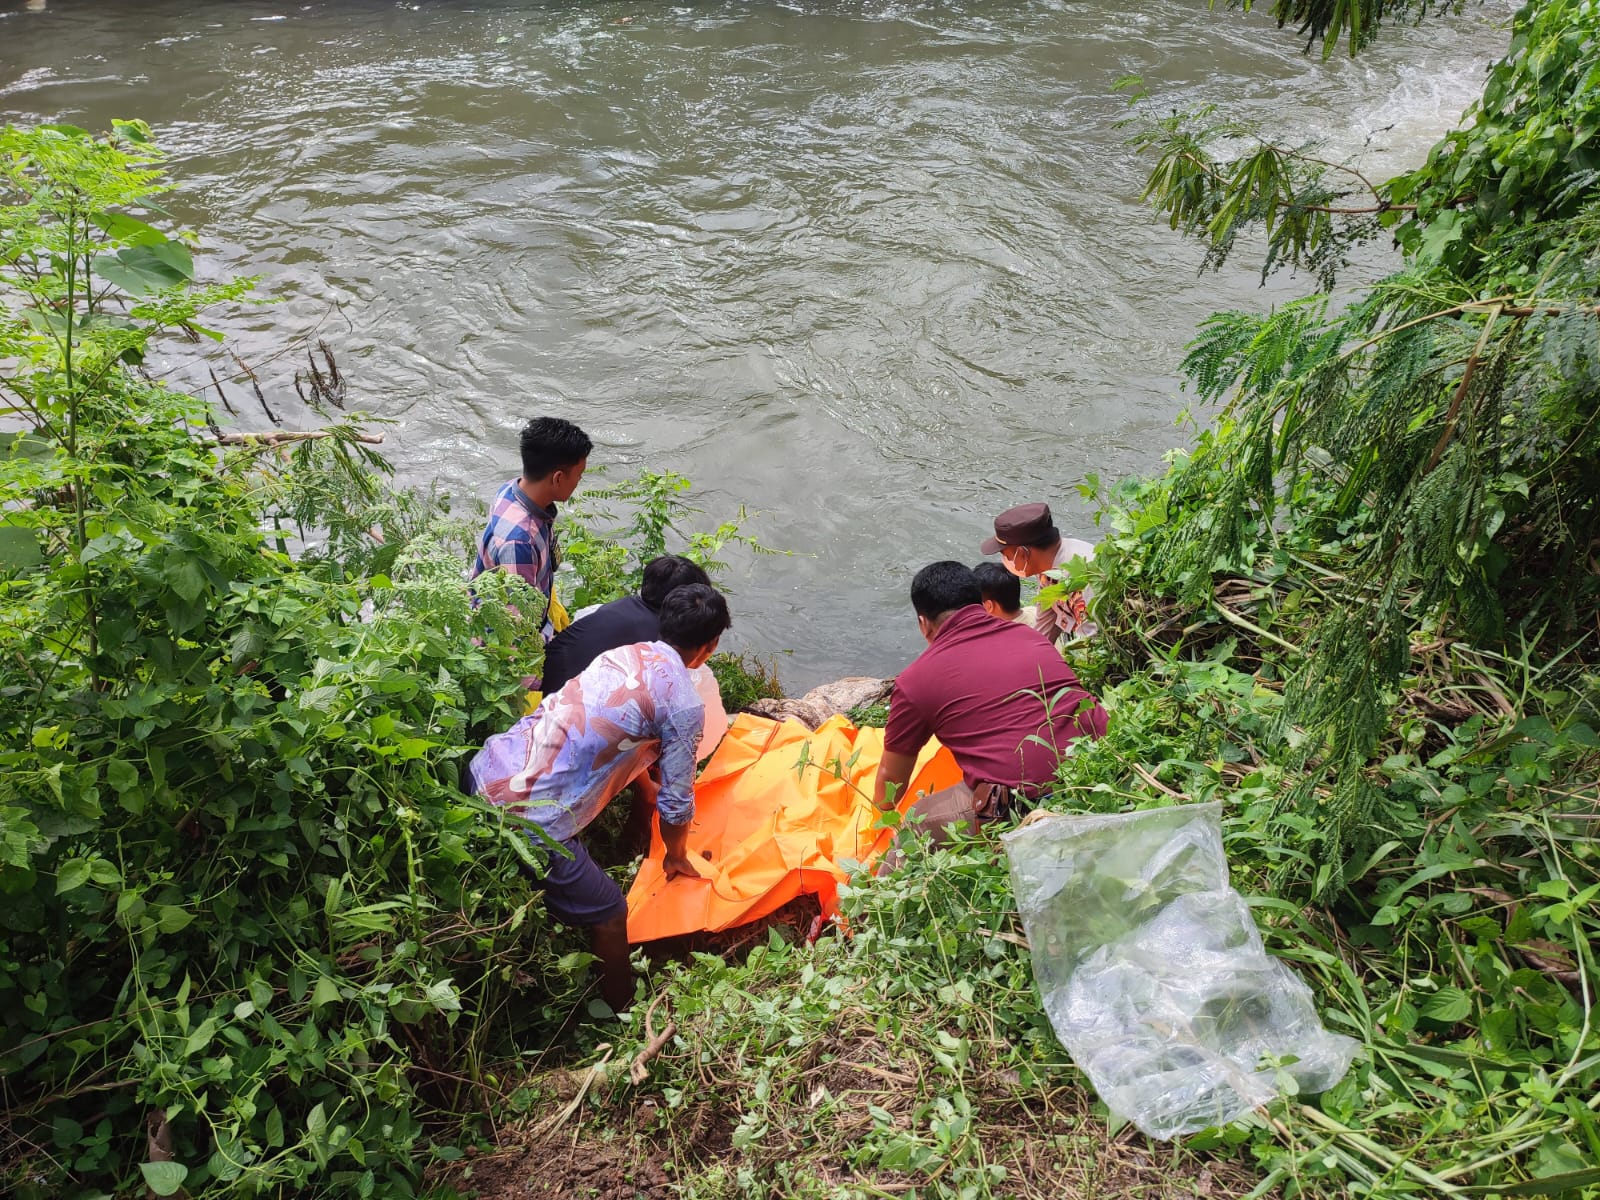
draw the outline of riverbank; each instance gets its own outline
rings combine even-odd
[[[1111,711],[1111,734],[1065,762],[1049,808],[1107,812],[1207,801],[1222,803],[1235,885],[1251,898],[1270,949],[1311,984],[1324,1022],[1363,1044],[1352,1073],[1322,1097],[1287,1096],[1236,1126],[1166,1145],[1150,1142],[1112,1119],[1059,1046],[1040,1006],[1002,852],[986,838],[913,856],[890,877],[866,881],[843,895],[850,937],[826,936],[811,946],[781,925],[731,957],[702,954],[655,965],[622,1026],[581,1034],[606,1044],[553,1073],[533,1073],[515,1085],[529,1116],[511,1121],[472,1159],[440,1170],[448,1195],[510,1195],[520,1179],[633,1186],[647,1195],[868,1197],[909,1193],[1006,1197],[1348,1195],[1357,1185],[1377,1194],[1490,1195],[1516,1164],[1551,1194],[1583,1194],[1596,1182],[1582,1162],[1594,1112],[1585,1080],[1596,1068],[1588,937],[1600,875],[1590,834],[1600,815],[1597,738],[1584,720],[1552,725],[1513,703],[1527,681],[1459,640],[1421,644],[1382,757],[1391,799],[1383,844],[1361,855],[1330,890],[1326,828],[1281,801],[1316,780],[1318,764],[1294,766],[1283,701],[1308,621],[1302,575],[1217,579],[1211,604],[1195,609],[1144,591],[1123,591],[1125,611],[1141,615],[1079,662]],[[1127,533],[1107,542],[1104,587],[1138,566]],[[1129,531],[1160,489],[1153,484],[1112,523]],[[1529,1107],[1550,1087],[1564,1103]]]
[[[187,239],[159,206],[167,164],[143,124],[0,130],[0,384],[17,402],[0,461],[0,907],[0,1188],[27,1200],[106,1194],[442,1196],[536,1180],[557,1191],[670,1191],[678,1197],[927,1195],[982,1199],[1115,1193],[1344,1196],[1594,1194],[1600,1134],[1600,1021],[1596,1021],[1600,792],[1600,385],[1591,162],[1593,4],[1540,0],[1522,12],[1517,53],[1494,69],[1483,107],[1423,169],[1332,214],[1317,162],[1266,141],[1233,158],[1173,117],[1147,141],[1171,168],[1155,200],[1226,252],[1251,221],[1270,221],[1276,261],[1324,267],[1382,226],[1407,247],[1406,271],[1342,311],[1320,299],[1209,320],[1186,364],[1200,400],[1227,404],[1159,477],[1131,477],[1094,493],[1102,536],[1089,572],[1101,635],[1071,653],[1112,716],[1108,736],[1064,760],[1046,808],[1104,812],[1217,800],[1233,875],[1271,951],[1308,981],[1326,1023],[1361,1043],[1352,1072],[1320,1097],[1284,1094],[1243,1121],[1164,1147],[1115,1126],[1093,1100],[1044,1021],[1002,856],[984,839],[918,854],[842,896],[849,937],[774,925],[763,940],[639,964],[638,1002],[620,1022],[592,997],[584,939],[553,924],[521,872],[544,855],[505,814],[459,792],[461,760],[521,710],[520,679],[541,666],[537,618],[506,606],[513,580],[482,576],[474,608],[460,578],[476,525],[394,486],[356,417],[327,406],[325,436],[283,445],[224,437],[207,402],[152,379],[151,355],[245,295],[246,283],[204,284]],[[644,540],[591,539],[587,584],[624,590],[670,520]],[[654,475],[647,494],[681,496],[680,478]]]

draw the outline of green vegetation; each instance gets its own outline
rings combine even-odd
[[[780,554],[742,531],[749,514],[741,507],[736,515],[708,531],[686,530],[683,524],[701,512],[686,500],[692,481],[677,473],[644,471],[611,487],[588,487],[567,506],[560,530],[563,559],[575,584],[568,607],[573,611],[638,592],[645,564],[664,553],[681,554],[715,575],[727,566],[718,556],[731,546],[741,546],[756,554]],[[621,505],[627,514],[625,520],[616,515],[614,506]],[[568,590],[564,573],[558,595]]]
[[[105,139],[63,126],[0,131],[0,388],[23,430],[6,436],[0,467],[0,746],[0,1009],[0,1075],[5,1076],[0,1188],[15,1196],[126,1193],[141,1181],[156,1195],[252,1194],[319,1186],[357,1195],[407,1195],[427,1154],[421,1115],[490,1093],[486,1057],[512,1020],[535,1027],[551,994],[572,984],[511,867],[532,855],[526,839],[455,788],[463,748],[509,717],[522,672],[538,669],[536,613],[519,617],[497,601],[505,585],[491,580],[476,612],[460,584],[464,532],[417,498],[391,495],[350,418],[309,439],[224,445],[201,401],[164,389],[137,370],[150,345],[172,331],[201,335],[204,310],[243,295],[247,283],[197,286],[188,238],[160,229],[161,158],[141,124],[122,123]]]
[[[1095,584],[1102,636],[1079,664],[1112,710],[1111,736],[1064,761],[1051,808],[1082,812],[1220,799],[1236,885],[1253,898],[1268,944],[1311,982],[1327,1023],[1364,1044],[1352,1073],[1324,1097],[1285,1096],[1244,1123],[1161,1150],[1163,1186],[1198,1191],[1198,1175],[1243,1159],[1261,1170],[1253,1195],[1600,1195],[1600,1032],[1595,1017],[1600,909],[1600,683],[1595,556],[1600,508],[1600,322],[1596,321],[1597,9],[1551,0],[1526,7],[1480,103],[1417,171],[1377,188],[1307,146],[1283,147],[1206,112],[1142,124],[1138,142],[1158,156],[1148,195],[1182,228],[1208,239],[1214,266],[1254,227],[1267,234],[1267,269],[1308,268],[1330,283],[1354,241],[1392,230],[1408,253],[1403,270],[1342,311],[1314,296],[1267,315],[1221,314],[1203,328],[1185,367],[1199,399],[1227,403],[1162,478],[1098,488],[1106,542],[1081,579]],[[1075,1140],[1054,1102],[1077,1086],[1026,986],[1001,855],[983,844],[930,853],[847,898],[853,940],[765,951],[739,966],[700,957],[671,974],[665,993],[681,1029],[655,1066],[659,1111],[725,1129],[732,1153],[633,1124],[637,1144],[667,1147],[701,1194],[1030,1196],[1107,1190],[1114,1143]],[[624,1088],[598,1101],[596,1128],[622,1125],[639,1092]]]
[[[775,661],[763,661],[754,653],[719,652],[710,659],[707,664],[716,677],[726,710],[731,714],[743,710],[756,700],[770,698],[776,699],[784,696]]]
[[[779,554],[742,531],[749,516],[742,507],[735,516],[706,531],[686,530],[684,526],[701,512],[685,498],[691,482],[679,473],[645,471],[612,487],[590,487],[568,505],[560,528],[565,565],[571,569],[558,580],[558,594],[572,593],[571,610],[614,600],[639,591],[644,564],[664,553],[682,554],[715,576],[728,565],[718,557],[728,546],[739,546],[759,555]],[[722,651],[709,661],[728,713],[736,713],[757,699],[783,696],[775,662],[763,662],[755,653]],[[618,504],[629,514],[624,522],[615,512]]]
[[[1574,0],[1526,6],[1480,103],[1417,171],[1382,185],[1204,114],[1151,122],[1138,135],[1157,158],[1149,196],[1221,261],[1253,227],[1267,234],[1268,263],[1334,276],[1355,240],[1392,231],[1407,251],[1403,270],[1342,310],[1315,296],[1266,315],[1220,314],[1203,328],[1186,366],[1198,399],[1224,406],[1162,478],[1097,487],[1106,540],[1087,572],[1103,633],[1077,664],[1111,709],[1111,735],[1064,760],[1049,808],[1077,812],[1220,800],[1236,886],[1253,899],[1267,943],[1312,984],[1326,1022],[1364,1045],[1350,1076],[1320,1098],[1288,1094],[1244,1122],[1163,1147],[1130,1136],[1088,1094],[1041,1014],[1002,856],[992,841],[961,841],[845,890],[842,928],[809,945],[773,929],[738,950],[652,967],[641,1005],[616,1025],[562,1037],[581,1069],[532,1070],[581,1007],[588,956],[551,929],[516,872],[529,841],[455,787],[462,754],[513,713],[539,641],[487,580],[475,610],[458,582],[467,535],[435,502],[391,491],[351,416],[302,441],[224,443],[202,401],[157,387],[138,370],[149,344],[244,296],[244,284],[197,286],[187,240],[159,227],[160,158],[137,123],[99,139],[63,126],[0,133],[0,386],[21,425],[0,457],[0,1000],[1,1188],[23,1195],[462,1192],[488,1184],[499,1161],[522,1173],[612,1162],[622,1184],[652,1195],[1058,1197],[1064,1194],[1600,1195],[1600,1031],[1595,1016],[1600,908],[1600,628],[1600,347],[1595,55],[1600,9]],[[632,523],[597,535],[591,510],[564,531],[581,604],[620,595],[668,540],[686,485],[674,475],[645,475],[612,491]],[[1358,45],[1388,5],[1280,6],[1318,37]],[[735,521],[686,544],[707,560],[741,535]],[[502,1151],[463,1158],[455,1143],[494,1131]]]
[[[204,401],[160,387],[139,369],[163,336],[216,337],[200,323],[207,310],[242,299],[250,281],[198,285],[189,236],[162,228],[163,160],[142,124],[121,121],[106,138],[67,126],[0,130],[0,385],[14,428],[0,439],[0,1002],[10,1015],[0,1036],[0,1190],[20,1196],[98,1195],[147,1186],[155,1195],[249,1195],[276,1191],[411,1195],[439,1140],[446,1158],[463,1120],[497,1109],[523,1047],[538,1053],[583,1002],[588,955],[549,921],[516,869],[540,857],[517,823],[458,790],[464,757],[521,710],[520,676],[538,671],[542,644],[522,586],[496,575],[477,580],[478,607],[461,581],[476,526],[452,519],[441,500],[393,490],[356,414],[326,413],[327,428],[301,434],[223,435]],[[646,501],[632,531],[639,562],[658,551],[688,483],[677,476],[646,476],[618,490]],[[689,538],[689,552],[710,566],[722,545],[745,540],[734,522]],[[628,557],[619,555],[612,586],[627,586]]]

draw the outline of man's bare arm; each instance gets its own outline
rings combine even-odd
[[[903,796],[916,763],[916,755],[894,752],[886,748],[876,778],[873,797],[874,804],[880,809],[894,808]],[[885,799],[892,794],[893,800]]]
[[[687,855],[687,835],[690,824],[674,825],[662,820],[659,826],[664,846],[663,869],[665,877],[669,881],[680,876],[695,878],[701,877]]]

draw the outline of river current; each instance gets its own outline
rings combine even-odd
[[[485,498],[516,471],[516,431],[531,414],[577,419],[613,478],[645,466],[687,473],[708,520],[749,508],[748,532],[793,557],[733,556],[734,642],[777,658],[790,691],[842,674],[892,674],[921,648],[906,596],[911,573],[934,558],[973,560],[994,511],[1030,499],[1051,501],[1064,532],[1093,540],[1096,531],[1074,483],[1160,469],[1163,452],[1185,441],[1178,362],[1199,321],[1217,308],[1261,308],[1311,289],[1311,280],[1275,279],[1263,288],[1248,253],[1220,273],[1197,274],[1201,253],[1138,204],[1146,167],[1126,146],[1116,79],[1139,74],[1162,109],[1211,103],[1387,177],[1417,163],[1480,90],[1484,67],[1507,44],[1503,3],[1395,31],[1362,57],[1322,60],[1262,14],[1210,13],[1198,0],[708,3],[173,0],[0,0],[0,121],[147,119],[168,151],[179,187],[168,208],[198,232],[208,272],[258,275],[274,303],[223,323],[288,426],[313,421],[293,396],[294,344],[326,337],[351,381],[351,404],[386,420],[387,449],[402,481]],[[1343,277],[1348,287],[1394,266],[1379,246]],[[241,402],[244,427],[265,422]]]

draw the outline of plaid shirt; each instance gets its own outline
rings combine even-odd
[[[492,505],[470,578],[498,568],[508,568],[548,599],[552,595],[554,574],[559,563],[559,554],[553,526],[557,513],[554,504],[548,510],[534,503],[513,479],[501,489]]]

